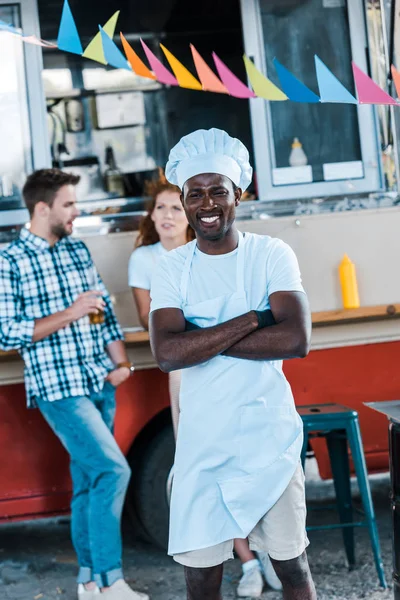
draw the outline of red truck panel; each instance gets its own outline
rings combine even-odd
[[[370,473],[388,469],[387,419],[365,407],[363,402],[396,399],[400,398],[400,342],[387,343],[314,351],[305,359],[285,361],[285,372],[292,386],[297,405],[330,402],[337,402],[356,409],[359,414],[365,451]],[[37,410],[26,410],[24,385],[0,386],[0,453],[2,457],[0,471],[0,520],[28,518],[60,513],[68,511],[71,486],[68,471],[68,456]],[[121,449],[126,453],[137,435],[153,417],[168,405],[168,377],[157,369],[137,371],[131,379],[120,388],[117,395],[118,407],[116,425],[116,436]],[[329,461],[324,441],[316,439],[313,443],[322,478],[330,477]]]

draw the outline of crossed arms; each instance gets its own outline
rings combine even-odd
[[[165,372],[186,368],[205,362],[221,354],[241,359],[258,360],[276,360],[292,358],[302,358],[308,354],[311,334],[311,320],[310,311],[306,295],[301,292],[275,292],[269,296],[270,307],[276,324],[262,329],[258,329],[258,318],[254,310],[219,325],[187,331],[185,318],[181,309],[167,308],[156,310],[150,314],[150,339],[152,351],[161,370]]]

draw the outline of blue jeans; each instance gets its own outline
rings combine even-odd
[[[101,392],[93,393],[88,397],[74,397],[53,402],[38,400],[39,409],[72,458],[70,467],[73,485],[71,525],[72,539],[80,567],[78,583],[86,583],[94,580],[100,588],[109,586],[122,577],[122,547],[120,527],[121,514],[130,476],[130,469],[113,436],[113,427],[116,407],[115,398],[115,389],[110,383],[106,382]]]

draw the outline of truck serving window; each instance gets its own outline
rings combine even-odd
[[[306,103],[290,101],[266,102],[256,99],[250,101],[260,199],[273,200],[347,194],[376,191],[382,187],[375,114],[373,106],[336,103]],[[254,61],[257,67],[277,85],[282,88],[274,63],[275,58],[314,93],[319,95],[314,58],[316,54],[351,94],[356,96],[352,70],[352,59],[364,72],[368,71],[365,54],[366,34],[364,3],[359,0],[242,0],[242,12],[246,52]]]

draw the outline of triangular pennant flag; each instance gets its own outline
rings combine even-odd
[[[247,74],[256,96],[272,101],[281,101],[288,100],[288,97],[281,90],[259,71],[251,60],[244,54],[243,58]]]
[[[141,43],[151,67],[156,77],[159,82],[168,85],[172,85],[177,86],[179,85],[177,80],[159,60],[145,43],[142,39]]]
[[[103,50],[106,62],[110,65],[116,68],[125,69],[131,71],[131,67],[130,67],[126,58],[121,52],[114,42],[107,34],[100,25],[99,28],[102,40]]]
[[[197,73],[202,85],[204,91],[228,94],[228,91],[221,81],[218,78],[192,44],[190,46]]]
[[[236,76],[222,61],[214,52],[212,54],[218,73],[223,83],[228,90],[229,94],[234,97],[241,98],[254,98],[255,94],[243,83],[239,80]]]
[[[70,7],[68,0],[64,0],[64,4],[59,29],[57,43],[59,49],[68,52],[80,55],[82,56],[83,50],[77,29]]]
[[[400,74],[398,70],[396,69],[394,65],[391,66],[391,71],[393,80],[396,90],[397,97],[400,98]]]
[[[16,35],[22,35],[22,33],[12,25],[0,20],[0,31],[3,31],[15,34]]]
[[[318,84],[321,102],[328,103],[358,104],[357,100],[343,85],[316,54],[314,57]]]
[[[126,56],[131,66],[133,71],[139,76],[151,79],[156,80],[155,76],[148,68],[139,57],[128,42],[122,33],[120,33],[120,37],[123,45]]]
[[[101,33],[99,32],[92,40],[84,51],[83,56],[84,57],[106,65],[107,63],[104,56]],[[112,39],[114,35],[117,22],[120,11],[117,11],[107,22],[103,27],[104,30],[108,36]]]
[[[48,48],[57,48],[57,46],[51,42],[50,42],[40,39],[33,35],[29,36],[22,36],[22,40],[23,42],[43,47]]]
[[[285,67],[274,57],[273,62],[279,78],[283,90],[290,100],[301,103],[316,103],[320,101],[319,97],[299,80]]]
[[[359,104],[374,104],[397,105],[396,101],[380,87],[352,61],[353,72],[358,98]]]
[[[176,57],[162,44],[160,42],[160,47],[161,47],[167,59],[178,82],[180,87],[185,88],[196,90],[202,90],[202,85]]]

